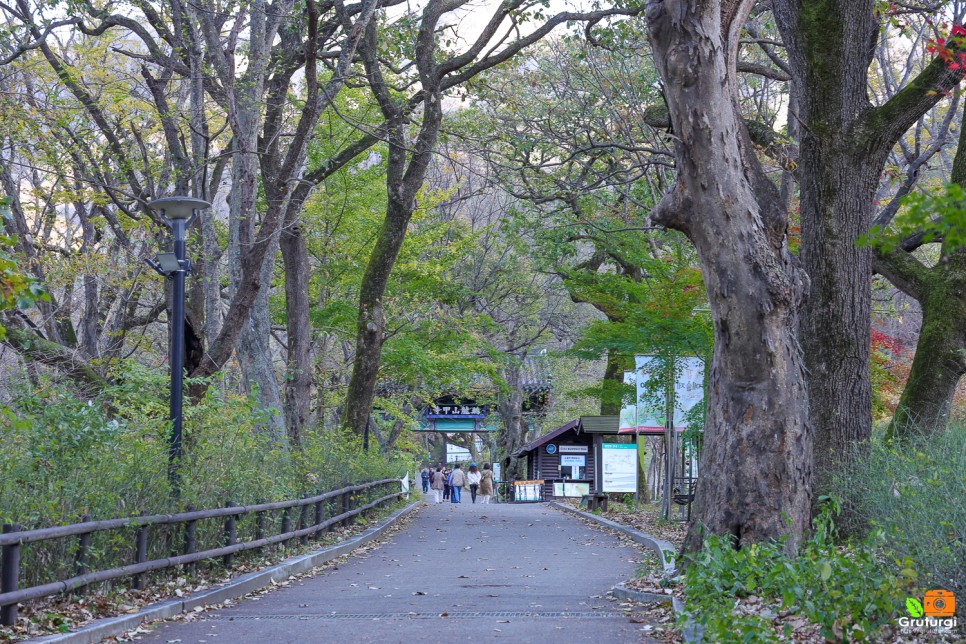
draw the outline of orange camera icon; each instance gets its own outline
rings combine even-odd
[[[926,592],[924,597],[923,608],[925,616],[930,617],[953,617],[955,613],[955,597],[952,592],[937,589]]]

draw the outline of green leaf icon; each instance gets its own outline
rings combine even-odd
[[[922,616],[924,612],[923,608],[919,600],[915,598],[907,598],[906,603],[906,607],[910,615],[914,618],[918,618]]]

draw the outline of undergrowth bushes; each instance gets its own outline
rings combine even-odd
[[[749,545],[736,552],[729,537],[711,537],[688,571],[684,582],[689,613],[704,627],[709,641],[736,641],[736,632],[744,642],[771,642],[779,637],[773,620],[782,611],[807,617],[828,641],[873,641],[903,613],[907,597],[922,597],[923,591],[935,588],[951,591],[958,597],[966,596],[966,427],[956,423],[942,435],[928,438],[918,437],[888,444],[877,438],[865,458],[842,468],[832,479],[831,492],[813,526],[814,531],[794,559],[785,556],[780,543]],[[763,609],[740,615],[735,613],[735,602],[754,595],[762,601]]]
[[[77,522],[82,514],[98,519],[182,511],[189,503],[198,509],[221,507],[230,500],[240,505],[297,498],[359,482],[403,475],[407,464],[390,462],[375,450],[364,453],[358,440],[336,431],[309,432],[299,450],[292,449],[268,431],[266,419],[247,397],[226,393],[215,382],[199,405],[185,405],[184,440],[185,457],[181,471],[181,496],[175,500],[170,493],[167,470],[169,425],[165,375],[129,363],[102,396],[92,401],[81,401],[57,384],[18,390],[12,404],[0,408],[0,523],[20,523],[22,530]],[[49,569],[73,558],[53,547],[26,549],[39,567]],[[103,535],[97,539],[119,539],[126,548],[130,545],[130,534]],[[107,541],[93,544],[94,550],[107,554],[116,547]],[[72,547],[67,539],[62,548]]]
[[[847,533],[855,535],[878,529],[884,533],[886,547],[895,558],[913,559],[922,586],[948,589],[959,597],[966,597],[966,424],[954,423],[943,434],[927,438],[919,436],[895,441],[890,445],[879,439],[873,441],[866,459],[839,472],[833,483],[834,494],[844,503],[843,527]]]
[[[731,537],[709,537],[701,553],[688,569],[685,582],[688,611],[704,627],[709,641],[739,641],[734,634],[741,633],[740,642],[777,642],[772,621],[781,611],[806,616],[809,621],[820,626],[822,637],[829,641],[866,641],[875,637],[881,628],[892,623],[905,598],[915,585],[908,562],[885,561],[881,558],[882,532],[877,532],[864,541],[840,550],[832,540],[834,505],[826,505],[814,522],[815,532],[793,559],[785,555],[781,543],[753,544],[735,551]],[[737,616],[733,614],[736,599],[748,598],[753,595],[764,604],[764,609],[752,614]],[[784,636],[791,636],[790,626]]]

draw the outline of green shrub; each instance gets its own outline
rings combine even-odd
[[[781,543],[752,544],[735,551],[731,537],[710,537],[698,557],[688,567],[685,583],[688,611],[705,629],[709,641],[735,641],[735,634],[740,633],[744,642],[766,642],[777,641],[771,621],[780,609],[805,616],[820,627],[822,636],[833,641],[863,641],[873,638],[880,628],[892,623],[914,583],[908,561],[901,564],[882,560],[880,554],[884,536],[878,531],[865,541],[846,549],[838,549],[831,539],[834,511],[827,505],[815,522],[815,533],[801,548],[797,557],[791,558],[784,554]],[[735,599],[757,595],[765,604],[764,615],[732,615]]]
[[[833,493],[840,498],[847,510],[842,527],[850,534],[862,534],[871,529],[881,530],[885,536],[885,545],[895,559],[913,559],[922,586],[944,588],[961,597],[966,595],[966,425],[954,424],[942,435],[927,438],[917,437],[894,441],[890,446],[878,437],[873,442],[865,459],[840,471],[833,481]]]

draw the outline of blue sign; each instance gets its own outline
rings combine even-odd
[[[555,454],[557,451],[557,446],[554,444],[547,444],[546,447],[546,452],[549,454]]]

